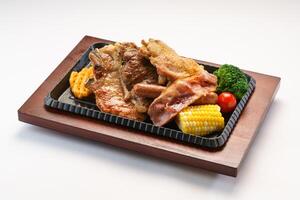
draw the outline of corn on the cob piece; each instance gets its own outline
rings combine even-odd
[[[182,131],[184,133],[203,136],[213,132],[222,130],[224,127],[224,119],[220,111],[220,107],[217,105],[201,105],[197,106],[190,106],[182,110],[178,115],[176,121],[179,127]]]

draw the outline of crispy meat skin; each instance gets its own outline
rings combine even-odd
[[[162,92],[160,96],[155,99],[151,104],[148,110],[149,115],[154,124],[154,125],[161,126],[165,124],[175,117],[182,109],[188,106],[193,103],[202,96],[206,95],[210,92],[215,91],[217,83],[217,80],[215,76],[203,70],[203,73],[188,77],[183,79],[179,79],[172,83],[167,89]]]
[[[186,58],[180,56],[172,49],[160,40],[149,39],[149,42],[142,41],[142,48],[141,46],[140,51],[145,57],[149,58],[150,62],[157,68],[157,73],[161,76],[160,79],[163,82],[164,77],[171,81],[174,81],[181,78],[185,78],[193,75],[201,73],[203,70],[203,66],[200,65],[192,59]]]

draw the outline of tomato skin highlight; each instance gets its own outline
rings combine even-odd
[[[235,97],[232,93],[228,92],[221,92],[223,93],[219,94],[218,99],[218,104],[221,108],[221,111],[227,113],[227,112],[231,112],[235,109],[237,102],[237,101]]]

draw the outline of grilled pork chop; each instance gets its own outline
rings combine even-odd
[[[100,49],[93,50],[89,55],[90,60],[94,65],[94,69],[95,81],[88,86],[95,93],[96,103],[100,110],[127,118],[138,120],[144,120],[145,116],[144,112],[146,112],[150,103],[149,99],[142,97],[131,95],[130,91],[135,83],[146,81],[153,83],[157,79],[157,75],[152,65],[148,65],[140,54],[135,44],[131,43],[117,43],[113,45],[108,45]]]
[[[94,83],[90,84],[90,89],[94,92],[96,99],[96,104],[99,108],[102,111],[114,114],[120,116],[132,119],[140,120],[144,120],[144,115],[138,112],[135,108],[134,104],[130,101],[125,101],[123,88],[120,79],[121,76],[119,71],[121,67],[122,63],[121,50],[122,50],[121,45],[117,44],[118,45],[109,45],[104,47],[100,49],[96,49],[89,54],[90,59],[94,65],[94,71],[95,79]]]

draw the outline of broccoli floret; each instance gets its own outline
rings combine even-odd
[[[246,92],[247,92],[248,88],[249,87],[247,78],[245,74],[237,67],[232,65],[227,64],[223,64],[219,69],[214,72],[214,75],[216,75],[218,79],[218,83],[217,90],[219,92],[229,92],[233,93],[236,97],[236,98],[241,99]]]

